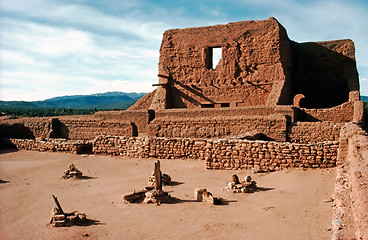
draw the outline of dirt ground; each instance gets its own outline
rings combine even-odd
[[[174,186],[164,186],[164,190],[178,199],[175,203],[159,205],[123,204],[122,199],[123,195],[143,189],[153,170],[155,159],[132,159],[115,157],[58,153],[45,153],[26,151],[0,153],[0,239],[160,239],[318,239],[331,239],[332,203],[327,201],[333,193],[336,173],[334,169],[287,170],[278,172],[253,174],[245,171],[204,171],[204,162],[192,160],[161,160],[161,172],[169,174],[176,183]],[[56,228],[48,225],[51,211],[54,206],[52,194],[56,195],[65,211],[75,210],[86,213],[88,218],[95,220],[91,225]],[[237,174],[241,178],[250,173],[261,189],[255,193],[244,194],[225,191],[226,184],[231,178],[232,174]],[[214,196],[223,198],[228,204],[216,206],[194,201],[194,189],[199,186],[206,187]],[[89,178],[80,180],[71,179],[65,180],[60,178],[71,162]]]

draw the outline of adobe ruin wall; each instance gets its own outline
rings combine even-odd
[[[337,123],[325,121],[323,122],[299,122],[291,123],[288,130],[288,141],[295,143],[315,143],[327,141],[338,141],[340,137],[340,129],[345,124],[341,123]]]
[[[191,118],[157,118],[150,123],[149,128],[149,136],[175,138],[208,138],[231,137],[243,137],[248,136],[251,134],[261,133],[266,138],[281,142],[286,141],[287,131],[287,118],[283,115],[271,115],[262,117],[258,116],[243,117],[239,116],[229,117],[213,117]]]
[[[168,30],[164,33],[160,50],[159,69],[159,83],[157,93],[152,102],[151,109],[157,110],[169,108],[191,108],[214,103],[222,103],[240,106],[288,104],[289,100],[288,94],[290,91],[288,81],[291,75],[291,50],[290,43],[285,30],[274,17],[261,21],[246,21],[206,27]],[[213,48],[221,48],[222,58],[216,67],[212,61]]]
[[[44,152],[62,152],[78,154],[80,153],[84,153],[84,150],[86,150],[86,147],[90,147],[92,150],[92,145],[90,141],[86,140],[77,140],[55,139],[40,140],[26,139],[9,139],[10,145],[11,146],[21,150],[26,150]],[[92,152],[87,150],[86,152]]]
[[[368,134],[355,124],[347,123],[341,130],[340,145],[337,162],[338,167],[337,172],[337,180],[335,185],[334,214],[333,219],[341,221],[341,224],[337,224],[333,229],[334,233],[334,239],[368,239],[368,181]]]
[[[101,134],[112,135],[135,136],[137,131],[135,125],[130,121],[120,120],[116,119],[108,120],[91,116],[60,116],[62,117],[23,118],[2,120],[0,123],[0,138],[36,139],[37,138],[45,139],[52,138],[62,138],[74,140],[84,140],[93,139]]]
[[[150,157],[164,159],[196,159],[205,161],[206,165],[206,169],[250,169],[256,166],[261,171],[270,171],[279,170],[287,168],[323,168],[336,166],[337,152],[339,145],[339,141],[328,141],[320,143],[310,144],[284,143],[269,141],[256,141],[233,139],[208,139],[174,138],[138,137],[106,136],[100,135],[92,141],[82,141],[54,140],[42,141],[23,139],[11,139],[11,142],[19,149],[39,151],[63,151],[77,153],[77,147],[92,143],[92,153],[117,156],[125,156],[135,158],[148,158]]]
[[[319,121],[327,121],[339,123],[351,122],[355,119],[354,118],[355,111],[361,111],[364,109],[355,109],[355,102],[346,102],[344,103],[331,108],[303,108],[299,109],[298,114],[298,118],[302,121],[308,121],[312,122]],[[361,101],[357,101],[361,103],[363,102]]]

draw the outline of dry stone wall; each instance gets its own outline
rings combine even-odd
[[[170,138],[131,138],[107,136],[100,136],[93,141],[93,151],[97,154],[116,155],[132,157],[140,157],[144,158],[149,157],[170,159],[175,158],[205,160],[207,169],[249,169],[256,167],[261,171],[270,171],[288,168],[296,168],[300,167],[311,168],[323,168],[336,166],[337,152],[339,145],[339,141],[329,141],[313,144],[282,143],[270,141],[252,141],[246,140],[224,139],[212,140],[214,139]]]
[[[148,138],[135,137],[113,136],[106,136],[100,135],[94,139],[93,144],[93,152],[96,154],[100,154],[118,156],[125,156],[135,158],[147,158],[149,155],[149,146],[150,146]]]
[[[206,169],[250,169],[254,167],[258,168],[261,171],[270,171],[288,168],[297,168],[301,167],[308,168],[323,168],[336,166],[337,151],[339,146],[338,141],[330,141],[313,144],[302,144],[284,143],[261,141],[222,140],[216,141],[213,140],[208,142],[206,154]]]
[[[47,151],[52,152],[61,152],[80,153],[84,146],[91,144],[91,142],[80,140],[74,141],[62,139],[53,139],[43,140],[21,139],[10,139],[10,142],[18,149],[37,151],[43,152]]]

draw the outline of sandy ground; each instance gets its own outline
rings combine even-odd
[[[122,204],[122,196],[143,188],[153,169],[155,159],[132,159],[104,156],[66,154],[62,153],[45,153],[26,151],[0,153],[0,229],[0,239],[182,239],[331,239],[332,202],[324,202],[330,198],[334,189],[335,169],[294,170],[269,173],[253,174],[253,178],[262,189],[258,192],[247,194],[236,194],[225,190],[226,182],[231,179],[231,175],[235,173],[241,178],[250,173],[245,171],[204,171],[204,162],[190,160],[161,160],[161,168],[164,173],[168,173],[177,184],[173,186],[164,186],[164,190],[180,200],[172,204],[153,205],[131,204]],[[54,206],[52,194],[56,195],[65,211],[77,210],[86,213],[88,218],[96,220],[92,225],[54,228],[48,224],[51,211]],[[204,186],[216,196],[227,200],[227,205],[215,206],[193,201],[194,189],[199,186]],[[90,179],[74,180],[63,180],[60,177],[71,161]]]

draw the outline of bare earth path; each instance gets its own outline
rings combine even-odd
[[[180,200],[173,204],[164,204],[160,206],[135,204],[124,205],[121,196],[143,188],[153,169],[155,159],[132,159],[103,156],[66,154],[62,153],[43,153],[27,151],[0,153],[0,219],[0,239],[159,239],[311,239],[331,239],[332,202],[324,202],[330,198],[334,188],[335,176],[335,169],[294,170],[252,175],[258,186],[264,190],[249,194],[235,194],[224,190],[227,181],[231,179],[231,175],[235,173],[242,178],[250,172],[242,171],[204,171],[204,162],[184,160],[161,160],[162,173],[168,173],[177,184],[173,186],[164,186],[164,190]],[[77,210],[86,213],[88,218],[96,220],[96,224],[80,227],[54,228],[47,224],[54,204],[51,194],[56,195],[65,211]],[[193,190],[199,186],[205,187],[216,196],[227,200],[228,204],[221,206],[211,206],[205,203],[193,201]],[[71,161],[87,176],[92,178],[80,180],[62,180],[60,177]]]

